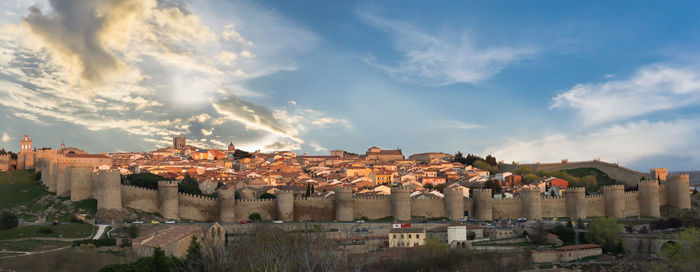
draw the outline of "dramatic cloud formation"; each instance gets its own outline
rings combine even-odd
[[[580,117],[588,124],[594,124],[626,119],[658,111],[676,109],[682,107],[700,104],[700,69],[692,67],[672,67],[665,65],[653,65],[641,69],[628,79],[622,80],[612,80],[601,83],[590,83],[578,84],[571,89],[556,96],[550,109],[559,108],[571,108],[577,111]]]
[[[0,105],[12,111],[13,116],[44,125],[58,121],[78,125],[92,131],[115,129],[134,135],[142,136],[143,141],[159,146],[168,145],[171,137],[182,134],[190,138],[190,143],[204,147],[222,147],[235,137],[239,146],[261,149],[276,148],[299,149],[305,142],[303,132],[309,129],[325,127],[324,120],[337,120],[323,113],[299,107],[289,108],[284,105],[275,110],[243,100],[239,96],[260,97],[265,95],[245,88],[240,84],[246,80],[293,68],[293,58],[312,48],[317,39],[314,35],[280,18],[277,14],[243,2],[235,7],[236,12],[226,13],[227,18],[220,18],[215,14],[198,15],[181,4],[167,1],[143,0],[50,0],[48,5],[31,6],[20,23],[3,25],[0,30]],[[255,16],[255,23],[248,22],[249,16]],[[214,23],[212,28],[202,18]]]
[[[600,158],[604,160],[631,163],[641,158],[671,154],[688,157],[700,162],[700,150],[695,143],[696,137],[700,131],[700,120],[694,119],[685,119],[681,120],[652,122],[647,121],[633,122],[606,127],[589,133],[580,134],[564,133],[551,133],[540,139],[529,140],[515,139],[508,141],[501,146],[488,149],[498,158],[526,162],[533,162],[537,160],[543,162],[553,162],[565,158],[572,160],[590,160],[596,158]]]
[[[3,132],[2,137],[0,139],[3,143],[9,143],[12,138],[5,132]]]
[[[387,32],[392,36],[395,49],[403,54],[403,58],[395,65],[380,64],[372,58],[368,59],[369,64],[390,74],[394,79],[422,85],[445,85],[457,83],[475,83],[493,76],[512,63],[532,55],[535,50],[531,48],[497,47],[478,48],[467,34],[443,36],[436,36],[415,26],[408,23],[389,20],[370,13],[360,11],[358,16],[372,26]]]

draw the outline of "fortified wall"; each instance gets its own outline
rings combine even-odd
[[[649,179],[639,181],[638,191],[625,192],[623,185],[605,186],[602,194],[586,195],[585,188],[568,188],[561,197],[544,197],[537,191],[525,189],[517,197],[494,199],[490,189],[474,189],[470,198],[464,198],[460,188],[447,188],[443,197],[410,198],[411,189],[392,187],[390,196],[355,196],[350,188],[336,188],[332,198],[295,198],[292,191],[279,191],[276,199],[236,200],[233,191],[221,190],[216,198],[178,192],[176,181],[160,181],[157,190],[121,184],[121,176],[117,170],[94,170],[89,167],[63,166],[53,163],[41,163],[37,169],[42,172],[42,182],[49,188],[65,188],[73,201],[92,197],[98,200],[98,209],[119,209],[128,208],[161,214],[164,218],[203,221],[235,222],[248,219],[253,212],[259,214],[263,220],[306,221],[354,221],[362,218],[371,219],[393,218],[398,221],[407,221],[413,218],[445,218],[456,220],[471,217],[481,220],[526,218],[533,219],[558,217],[583,218],[598,216],[609,216],[619,218],[634,216],[660,217],[661,207],[690,209],[689,178],[688,174],[668,175],[666,182]]]
[[[524,166],[530,166],[535,171],[558,171],[575,169],[580,168],[595,168],[606,174],[611,178],[624,183],[630,186],[636,186],[639,180],[651,178],[651,176],[619,165],[620,164],[605,162],[598,159],[587,161],[576,161],[570,162],[565,159],[558,163],[546,163],[524,164],[498,164],[500,171],[513,171],[518,168]]]

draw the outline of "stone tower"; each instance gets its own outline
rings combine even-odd
[[[624,185],[608,185],[603,188],[604,195],[605,211],[605,215],[616,218],[623,218],[625,213],[625,202]]]
[[[93,184],[92,175],[93,169],[90,167],[70,167],[70,171],[71,175],[70,179],[71,189],[71,201],[79,201],[88,198],[93,195]]]
[[[42,174],[42,176],[46,175],[47,174],[48,181],[47,182],[48,191],[51,192],[57,192],[57,175],[58,167],[56,162],[50,162],[49,164],[48,171],[46,174]]]
[[[58,166],[56,188],[56,194],[59,196],[69,196],[70,192],[70,185],[71,187],[70,180],[71,176],[70,175],[70,166],[64,163],[59,163]]]
[[[650,169],[650,174],[651,178],[655,180],[658,179],[662,181],[666,181],[667,179],[668,173],[668,169],[666,168],[654,168]]]
[[[218,199],[219,217],[219,221],[223,223],[231,223],[235,221],[235,206],[236,202],[235,197],[235,190],[229,189],[231,190],[218,190]]]
[[[34,154],[33,150],[32,141],[26,133],[20,141],[20,151],[18,155],[17,169],[29,169],[34,168]]]
[[[179,204],[178,185],[177,181],[158,181],[158,205],[159,211],[162,216],[167,219],[179,219]]]
[[[639,197],[639,201],[640,215],[650,217],[660,217],[660,209],[659,186],[658,182],[655,177],[651,179],[640,180],[638,184]]]
[[[334,187],[335,197],[335,209],[336,215],[335,217],[337,221],[345,222],[354,220],[354,209],[353,192],[352,188],[340,187]]]
[[[464,207],[463,190],[460,186],[456,188],[445,188],[445,197],[444,199],[447,216],[451,221],[456,221],[460,220],[464,218]]]
[[[541,219],[541,213],[542,209],[541,204],[541,194],[539,190],[533,189],[525,188],[520,192],[523,210],[523,216],[527,219]]]
[[[667,183],[667,197],[666,197],[668,205],[675,208],[684,209],[691,209],[690,201],[689,180],[689,174],[674,174],[668,176]]]
[[[107,209],[122,210],[121,193],[121,173],[117,170],[99,170],[94,176],[94,180],[96,180],[95,194],[98,201],[98,209]]]
[[[573,219],[586,218],[587,216],[586,204],[585,191],[585,187],[569,187],[564,191],[566,210],[566,214],[569,218]],[[624,193],[622,196],[624,201]]]
[[[293,191],[284,190],[282,191],[278,191],[276,196],[278,213],[278,219],[286,222],[290,222],[294,220],[294,198]]]
[[[474,205],[474,217],[480,220],[492,220],[493,216],[492,205],[493,207],[492,190],[490,189],[473,189]]]
[[[184,136],[180,135],[181,136],[175,137],[173,139],[173,148],[176,149],[184,149],[186,146],[186,139]]]
[[[411,200],[410,196],[411,190],[410,188],[402,187],[392,187],[391,192],[392,214],[395,220],[400,221],[409,221],[411,218]]]

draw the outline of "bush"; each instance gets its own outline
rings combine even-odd
[[[257,221],[262,220],[261,217],[262,216],[258,213],[252,213],[249,215],[249,219],[252,221]]]
[[[268,193],[264,193],[259,196],[260,199],[276,199],[276,195]]]
[[[77,247],[83,244],[92,244],[96,246],[96,247],[109,246],[116,246],[116,239],[112,238],[104,238],[96,240],[90,239],[75,241],[74,241],[72,245],[73,247]]]
[[[129,238],[133,239],[139,236],[140,228],[136,225],[131,224],[127,229],[127,231]]]
[[[41,227],[43,228],[39,228],[38,231],[40,233],[49,235],[54,233],[54,230],[52,228],[48,227]]]
[[[2,230],[14,228],[18,226],[18,219],[16,215],[8,211],[3,211],[0,215],[0,230]]]

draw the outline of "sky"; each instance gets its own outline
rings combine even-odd
[[[299,154],[326,154],[335,148],[363,154],[368,147],[401,148],[405,154],[432,152],[492,154],[499,160],[526,162],[603,159],[646,172],[651,167],[667,167],[671,170],[700,170],[700,4],[686,1],[641,2],[637,1],[379,1],[77,0],[7,0],[0,3],[0,147],[18,152],[21,135],[29,134],[36,147],[58,147],[62,141],[90,152],[145,151],[170,145],[174,136],[185,135],[189,144],[205,148],[224,148],[230,142],[247,151],[293,150]]]

